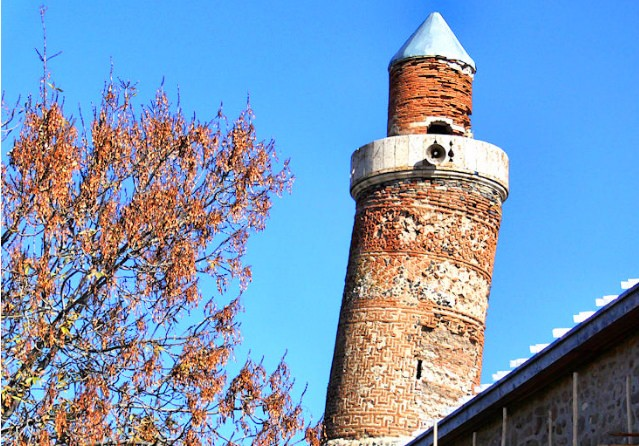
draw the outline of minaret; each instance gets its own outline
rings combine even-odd
[[[389,69],[390,85],[388,119],[388,137],[363,146],[352,154],[350,192],[356,202],[356,213],[325,412],[325,429],[328,445],[393,445],[402,443],[440,418],[463,397],[472,394],[480,379],[486,313],[502,205],[508,194],[508,157],[499,147],[472,138],[470,122],[474,63],[439,13],[432,13],[390,61]]]

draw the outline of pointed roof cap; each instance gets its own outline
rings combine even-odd
[[[428,17],[403,45],[390,61],[389,67],[399,60],[414,57],[439,56],[451,60],[458,60],[470,66],[475,71],[475,63],[465,50],[448,25],[440,13],[434,11]]]

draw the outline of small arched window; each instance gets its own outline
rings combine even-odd
[[[441,121],[434,121],[428,126],[427,131],[428,134],[442,134],[451,135],[453,132],[451,125],[445,122]]]

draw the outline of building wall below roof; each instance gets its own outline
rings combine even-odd
[[[580,446],[599,445],[628,444],[627,437],[611,435],[615,433],[639,432],[639,332],[631,335],[611,350],[576,370],[566,370],[548,387],[541,389],[524,400],[513,403],[506,408],[505,444],[510,445],[542,446],[547,445],[560,446],[573,444],[573,372],[577,372],[577,442]],[[498,446],[502,444],[502,431],[504,423],[503,411],[495,410],[491,418],[476,430],[474,443],[472,432],[451,441],[439,441],[441,446]],[[630,403],[630,426],[628,426],[628,395]]]

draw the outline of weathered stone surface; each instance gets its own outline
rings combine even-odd
[[[330,440],[326,442],[326,446],[400,446],[405,444],[412,439],[410,437],[381,437],[377,438],[364,438],[356,440],[348,440],[342,439]]]
[[[639,373],[637,366],[639,359],[639,333],[629,333],[627,338],[606,353],[595,358],[577,370],[566,370],[549,385],[516,404],[509,406],[506,427],[506,445],[540,445],[567,446],[572,444],[573,428],[573,372],[577,372],[577,444],[589,446],[626,443],[626,439],[612,434],[639,431]],[[501,445],[502,427],[502,416],[495,411],[494,418],[477,428],[477,445]],[[472,433],[453,442],[439,442],[444,446],[464,446],[472,443]],[[627,401],[627,381],[630,398],[630,427],[628,426]]]
[[[420,178],[463,179],[486,184],[497,189],[505,201],[509,185],[508,179],[509,163],[506,153],[498,147],[483,141],[451,135],[402,135],[374,141],[359,148],[351,157],[351,194],[356,200],[360,192],[376,184],[386,183],[393,180],[411,178]],[[438,164],[429,163],[428,150],[434,145],[442,146],[446,152]]]

